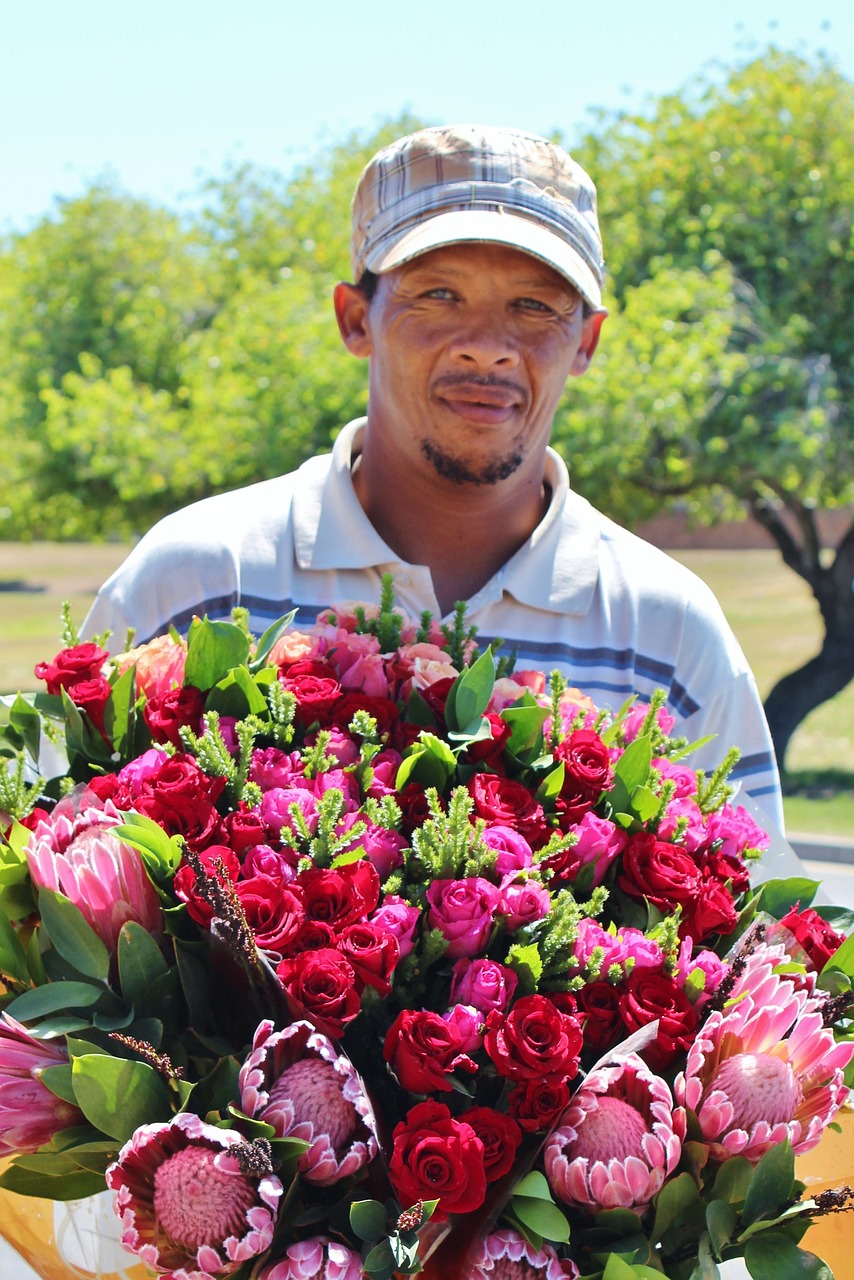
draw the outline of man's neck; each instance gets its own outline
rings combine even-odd
[[[436,597],[443,615],[451,611],[458,600],[469,599],[482,588],[530,537],[548,509],[549,496],[541,474],[514,476],[493,485],[456,484],[437,476],[433,479],[406,473],[398,476],[366,439],[364,448],[353,469],[354,489],[368,518],[388,546],[409,563],[426,565],[430,569]]]

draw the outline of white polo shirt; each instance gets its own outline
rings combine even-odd
[[[515,555],[468,602],[468,616],[484,641],[500,636],[517,654],[517,667],[557,668],[599,704],[617,708],[633,693],[647,699],[660,686],[681,732],[695,740],[715,733],[715,740],[691,756],[694,767],[712,768],[733,744],[743,752],[734,775],[780,827],[782,807],[771,742],[752,674],[715,598],[705,584],[678,562],[615,524],[570,489],[567,468],[557,453],[548,449],[545,476],[552,497],[546,516]],[[331,454],[314,457],[293,473],[204,500],[163,519],[147,534],[101,590],[84,624],[85,635],[111,629],[114,649],[123,644],[127,627],[135,627],[138,644],[173,626],[185,632],[194,615],[224,618],[236,604],[249,609],[251,627],[258,633],[284,613],[297,608],[296,626],[310,623],[322,607],[343,600],[378,601],[382,574],[393,573],[398,606],[416,618],[426,609],[440,616],[429,568],[400,561],[368,521],[352,486],[350,460],[358,454],[364,418],[342,429]]]

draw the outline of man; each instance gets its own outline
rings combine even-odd
[[[353,201],[352,284],[338,284],[333,300],[343,342],[352,355],[369,360],[368,417],[343,428],[330,455],[310,459],[298,472],[204,501],[165,519],[148,534],[100,593],[86,623],[88,634],[111,628],[120,644],[129,625],[143,641],[172,624],[185,630],[195,613],[221,617],[241,603],[258,629],[296,605],[299,623],[311,620],[322,606],[346,599],[377,600],[382,573],[393,572],[399,606],[417,617],[424,608],[444,617],[461,598],[484,639],[500,636],[517,648],[519,666],[556,667],[599,702],[618,705],[634,692],[645,698],[662,686],[681,733],[717,738],[692,760],[713,765],[731,744],[745,752],[737,774],[773,817],[780,819],[779,788],[770,742],[752,675],[708,588],[678,564],[610,522],[569,489],[566,466],[548,444],[553,417],[567,379],[584,374],[594,355],[606,312],[602,306],[604,271],[593,182],[568,154],[545,140],[510,130],[465,126],[422,130],[383,149],[365,168]]]

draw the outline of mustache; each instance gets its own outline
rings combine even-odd
[[[480,374],[459,372],[441,375],[432,383],[432,392],[439,395],[459,389],[464,391],[481,390],[511,397],[526,405],[529,399],[529,393],[524,385],[512,379],[493,374]]]

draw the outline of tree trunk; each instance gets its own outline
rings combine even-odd
[[[784,772],[786,752],[794,732],[810,712],[843,690],[854,678],[854,523],[848,528],[830,564],[824,564],[813,510],[784,498],[787,507],[796,520],[800,539],[780,519],[779,511],[757,498],[750,505],[755,516],[775,539],[785,563],[807,582],[819,606],[825,630],[820,652],[799,668],[780,679],[768,695],[764,705],[780,771]]]

